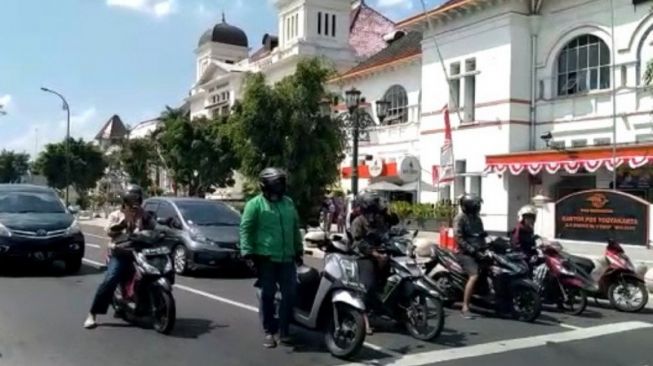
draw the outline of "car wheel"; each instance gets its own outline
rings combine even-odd
[[[65,270],[66,274],[75,274],[79,272],[81,268],[82,264],[82,257],[72,257],[74,258],[69,258],[65,260]]]
[[[188,273],[188,252],[186,248],[183,244],[179,244],[174,248],[173,253],[173,263],[174,269],[176,274],[181,275]]]

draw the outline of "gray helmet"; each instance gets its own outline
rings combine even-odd
[[[143,190],[139,185],[133,184],[129,184],[125,189],[122,194],[122,200],[124,204],[132,206],[135,205],[142,205],[144,196]]]
[[[265,169],[260,173],[259,178],[259,186],[261,190],[265,196],[282,196],[286,193],[287,177],[286,173],[282,170],[278,168],[270,167]]]

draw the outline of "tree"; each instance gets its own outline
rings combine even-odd
[[[70,183],[76,190],[80,196],[84,196],[88,190],[95,187],[97,182],[103,177],[107,163],[101,151],[95,146],[81,139],[76,140],[72,138],[69,140],[70,146]],[[67,159],[66,146],[65,142],[61,142],[47,145],[36,161],[35,168],[46,177],[50,186],[59,189],[65,189],[67,181]]]
[[[326,187],[336,182],[339,176],[338,165],[344,159],[345,137],[344,128],[340,122],[329,117],[320,116],[319,109],[320,103],[328,94],[324,86],[332,71],[317,59],[301,60],[294,74],[285,78],[273,87],[266,85],[264,76],[260,74],[248,75],[245,82],[244,97],[231,116],[229,125],[241,164],[239,171],[251,180],[255,180],[261,170],[268,166],[276,166],[286,169],[289,173],[289,193],[297,205],[300,217],[306,221],[323,197]]]
[[[152,184],[151,174],[152,168],[156,167],[159,160],[155,150],[154,142],[151,139],[141,138],[139,139],[128,139],[123,142],[119,155],[120,165],[123,171],[128,175],[131,182],[139,185],[147,190]]]
[[[231,140],[227,132],[227,126],[222,118],[213,120],[203,117],[195,119],[191,122],[190,117],[178,110],[168,107],[162,115],[163,125],[153,134],[164,164],[177,184],[186,186],[190,196],[203,196],[215,186],[224,187],[234,185],[233,172],[238,165]]]
[[[20,182],[22,177],[29,171],[29,155],[24,153],[16,153],[12,151],[8,151],[3,149],[0,153],[0,183],[15,183]]]

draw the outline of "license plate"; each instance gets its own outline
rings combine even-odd
[[[144,249],[143,248],[142,253],[147,256],[152,255],[166,255],[170,253],[170,249],[167,247],[159,247],[157,248],[150,248]]]

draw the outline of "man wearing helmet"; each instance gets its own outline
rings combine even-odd
[[[358,196],[355,203],[359,211],[357,216],[353,221],[351,227],[351,234],[354,241],[354,245],[358,250],[361,255],[359,262],[359,270],[362,282],[368,290],[367,295],[367,303],[375,301],[377,289],[382,287],[382,282],[386,278],[385,273],[387,269],[387,256],[379,251],[378,248],[382,243],[383,238],[393,225],[398,224],[399,220],[396,215],[388,213],[386,201],[375,192],[366,192]],[[372,333],[367,317],[365,317],[368,333]]]
[[[121,209],[113,212],[109,215],[108,224],[105,230],[111,241],[108,247],[109,257],[105,278],[98,288],[90,311],[84,324],[85,328],[90,329],[97,326],[96,319],[96,314],[106,314],[114,293],[118,285],[128,279],[133,269],[131,258],[116,252],[116,242],[126,235],[142,230],[152,230],[156,225],[154,218],[142,209],[143,191],[139,185],[129,184],[121,195],[122,201]]]
[[[240,230],[241,255],[254,261],[258,276],[257,286],[261,287],[261,300],[259,306],[263,328],[265,333],[264,346],[268,348],[276,347],[277,343],[276,335],[278,331],[280,343],[290,344],[289,327],[292,316],[297,281],[296,266],[302,264],[303,246],[298,215],[293,201],[285,195],[287,180],[285,172],[276,168],[266,168],[259,174],[259,186],[262,193],[247,202],[241,221]],[[279,322],[276,321],[274,302],[277,290],[278,285],[282,298],[279,311]]]
[[[462,313],[465,318],[472,319],[473,317],[470,312],[470,303],[478,277],[478,265],[477,261],[482,254],[480,250],[483,246],[486,235],[483,223],[479,215],[481,210],[482,201],[479,197],[469,194],[463,194],[459,198],[460,213],[454,218],[454,236],[460,251],[457,255],[460,263],[469,277],[465,288],[462,309]]]
[[[536,253],[536,237],[534,231],[534,225],[537,215],[537,209],[531,205],[526,205],[521,208],[518,213],[518,223],[511,233],[511,243],[514,248],[524,253],[528,258],[532,258]]]

